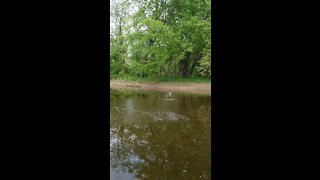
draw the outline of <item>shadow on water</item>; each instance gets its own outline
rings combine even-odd
[[[133,179],[144,179],[148,180],[159,179],[211,179],[211,117],[211,96],[154,92],[120,91],[111,89],[110,96],[110,180]]]

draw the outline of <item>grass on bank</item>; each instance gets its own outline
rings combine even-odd
[[[154,77],[140,77],[124,76],[118,77],[120,76],[111,76],[110,74],[110,80],[117,80],[133,82],[137,82],[141,83],[146,82],[155,82],[178,83],[210,83],[211,81],[211,77],[192,77],[184,78],[176,77],[168,79],[167,77],[162,77],[158,78]]]

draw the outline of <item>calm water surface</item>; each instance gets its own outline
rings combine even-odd
[[[150,180],[163,179],[168,180],[191,179],[211,179],[211,96],[172,93],[113,90],[111,88],[110,99],[110,180],[129,180],[133,179]]]

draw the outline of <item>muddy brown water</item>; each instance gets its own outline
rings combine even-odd
[[[148,91],[118,90],[110,89],[110,180],[122,180],[141,179],[145,180],[164,179],[170,179],[174,180],[185,179],[211,179],[211,95],[201,95],[166,92]]]

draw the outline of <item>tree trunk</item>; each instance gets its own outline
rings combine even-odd
[[[171,61],[168,63],[167,76],[169,80],[171,77],[171,69],[170,64],[171,66]]]
[[[180,77],[185,78],[183,77],[187,77],[187,63],[189,59],[190,53],[187,52],[183,60],[182,61],[181,60],[179,64],[180,70]]]
[[[196,51],[198,52],[196,54],[193,62],[190,70],[189,77],[191,77],[193,73],[194,69],[198,63],[199,59],[200,61],[201,55],[200,51]]]

